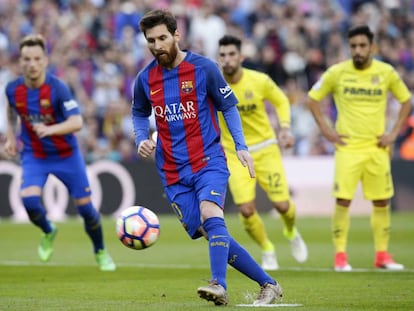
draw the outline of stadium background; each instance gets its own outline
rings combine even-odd
[[[305,214],[318,214],[329,212],[330,188],[329,189],[332,147],[320,134],[309,112],[304,105],[306,92],[328,66],[349,56],[346,43],[346,30],[351,24],[368,23],[375,32],[377,45],[376,57],[394,65],[410,89],[414,90],[414,2],[407,0],[378,1],[278,0],[213,0],[209,1],[193,0],[160,1],[140,0],[130,1],[112,0],[38,0],[32,1],[2,0],[0,5],[0,141],[0,218],[14,214],[9,201],[18,188],[12,186],[12,175],[18,174],[18,167],[14,165],[11,172],[1,168],[17,162],[8,160],[3,149],[6,123],[3,89],[6,83],[19,73],[17,58],[19,40],[28,33],[41,33],[47,38],[50,55],[50,70],[69,84],[82,109],[86,126],[77,134],[88,165],[107,160],[116,163],[128,171],[134,182],[136,202],[149,205],[155,210],[169,212],[152,162],[137,159],[132,136],[132,126],[130,118],[131,84],[136,74],[151,58],[137,24],[143,13],[152,8],[169,8],[177,15],[183,38],[182,46],[215,59],[218,38],[227,32],[243,37],[246,66],[266,72],[284,89],[292,104],[292,130],[297,142],[294,149],[284,154],[294,197],[298,202],[298,211]],[[393,209],[412,209],[412,161],[414,155],[401,157],[400,146],[411,138],[404,129],[395,145],[393,157],[393,168],[396,191]],[[120,203],[120,187],[116,179],[104,173],[98,177],[102,184],[101,210],[105,215],[115,212]],[[367,211],[366,203],[357,195],[353,213],[363,213]],[[331,120],[335,120],[335,108],[330,99],[323,102],[323,106]],[[389,121],[394,120],[398,103],[390,97],[388,112]],[[259,198],[263,210],[269,207],[261,192]],[[269,108],[269,115],[277,128],[277,115]],[[236,210],[228,195],[228,211]],[[70,204],[63,209],[69,214],[74,214]],[[318,165],[327,166],[325,170],[318,170]],[[54,202],[60,202],[60,197],[55,195]]]

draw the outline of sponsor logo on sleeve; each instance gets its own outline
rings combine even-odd
[[[226,98],[232,94],[233,92],[229,85],[225,85],[227,86],[221,87],[219,88],[220,94],[224,95],[224,98]]]
[[[76,101],[72,99],[72,100],[67,101],[63,103],[64,106],[67,111],[74,109],[78,107],[78,105]]]

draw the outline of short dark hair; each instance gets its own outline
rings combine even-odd
[[[147,30],[159,25],[166,25],[169,32],[173,35],[177,29],[177,22],[175,18],[172,13],[166,10],[153,10],[146,13],[142,18],[139,23],[140,28],[145,37]]]
[[[235,45],[239,52],[240,51],[241,51],[242,40],[237,37],[232,35],[225,35],[220,39],[219,40],[219,46],[234,45]]]
[[[368,37],[370,43],[374,42],[373,41],[374,35],[373,33],[367,25],[357,25],[359,26],[355,26],[348,30],[348,39],[349,39],[357,35],[364,35]]]
[[[32,34],[25,36],[20,42],[19,47],[19,51],[21,51],[23,47],[28,46],[40,46],[45,53],[46,51],[46,42],[43,36],[39,34]]]

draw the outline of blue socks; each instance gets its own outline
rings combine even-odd
[[[96,209],[93,206],[91,202],[83,205],[77,206],[79,214],[81,215],[84,220],[84,224],[85,230],[88,235],[92,241],[95,253],[104,248],[103,235],[102,228],[100,220],[100,215]]]
[[[276,284],[275,280],[260,267],[259,265],[246,250],[231,237],[230,236],[230,244],[229,252],[228,263],[237,270],[256,282],[261,286],[262,286],[266,283]]]
[[[215,281],[226,289],[226,284],[227,262],[229,251],[229,245],[230,237],[228,232],[223,218],[217,217],[213,217],[204,221],[203,226],[208,235],[210,266],[212,277],[211,281]]]
[[[22,197],[22,201],[31,222],[40,228],[46,234],[51,232],[52,230],[50,223],[46,217],[46,211],[44,207],[40,196],[28,196],[26,197]]]
[[[104,248],[103,236],[101,224],[100,219],[100,215],[93,206],[91,202],[87,203],[88,204],[78,206],[78,211],[84,220],[85,230],[92,241],[95,253]],[[22,201],[31,222],[37,226],[45,233],[50,233],[52,229],[50,222],[46,216],[46,211],[42,203],[42,200],[40,196],[29,196],[25,197],[22,197]]]
[[[229,264],[237,270],[256,282],[261,286],[267,283],[276,284],[276,281],[260,267],[260,266],[246,250],[231,237],[227,230],[224,219],[218,217],[214,217],[206,220],[203,225],[204,230],[207,232],[208,236],[210,259],[210,265],[212,276],[211,281],[216,281],[226,289],[226,280],[227,264]]]

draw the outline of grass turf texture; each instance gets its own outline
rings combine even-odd
[[[137,251],[126,248],[115,236],[115,220],[108,218],[103,219],[107,247],[118,266],[117,272],[100,272],[95,262],[91,245],[83,230],[81,219],[71,219],[58,224],[59,232],[55,242],[55,251],[50,262],[46,264],[40,263],[37,257],[37,248],[40,238],[40,231],[30,224],[15,224],[3,219],[0,224],[0,310],[143,310],[147,311],[172,310],[217,310],[215,306],[198,298],[196,292],[197,287],[205,285],[209,277],[207,246],[204,240],[190,240],[174,216],[160,215],[161,236],[155,245],[145,250]],[[310,258],[305,264],[297,264],[291,256],[288,242],[282,237],[280,220],[267,215],[263,215],[268,231],[276,245],[280,271],[270,272],[281,284],[285,292],[283,304],[300,304],[299,310],[414,310],[414,213],[393,213],[392,218],[392,232],[390,250],[398,261],[406,265],[406,270],[402,272],[377,271],[373,269],[373,245],[368,217],[352,217],[348,253],[350,262],[355,271],[348,273],[332,272],[333,252],[330,233],[330,218],[300,218],[297,223],[308,245]],[[246,309],[235,305],[251,303],[258,293],[258,286],[230,267],[228,274],[228,292],[230,303],[225,310],[235,310]],[[228,227],[233,236],[260,261],[260,250],[250,239],[240,226],[237,215],[227,215]]]

